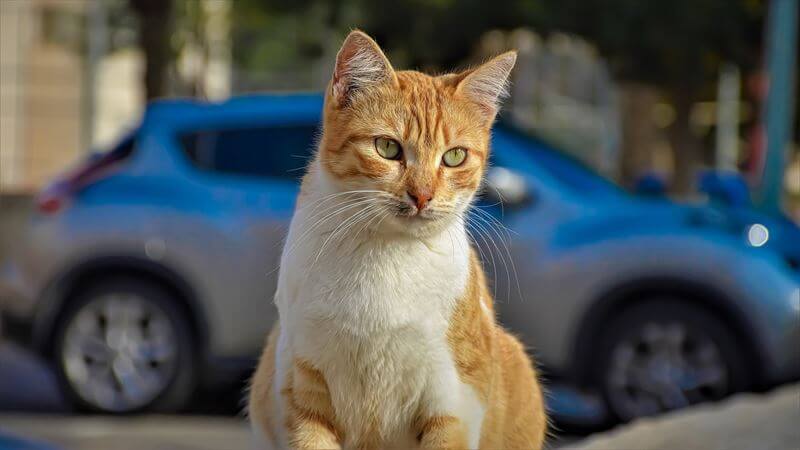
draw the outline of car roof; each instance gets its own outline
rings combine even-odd
[[[166,126],[179,132],[201,130],[212,127],[216,129],[229,127],[233,129],[255,125],[262,126],[316,125],[320,122],[323,103],[322,93],[270,93],[253,95],[236,96],[224,101],[212,102],[194,99],[168,99],[151,102],[146,109],[143,126],[150,124]],[[548,142],[529,132],[523,132],[506,121],[500,120],[495,128],[495,141],[498,137],[508,136],[502,140],[503,145],[524,145],[527,154],[546,170],[550,175],[560,178],[569,186],[582,191],[606,191],[612,189],[613,184],[605,180],[577,160],[557,150]]]
[[[211,123],[221,125],[229,124],[233,126],[250,122],[282,124],[305,123],[316,123],[320,121],[324,97],[319,93],[271,93],[265,94],[238,96],[219,102],[212,102],[190,99],[179,99],[157,100],[150,103],[145,111],[144,124],[157,123],[179,128],[192,127]]]

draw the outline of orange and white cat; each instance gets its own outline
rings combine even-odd
[[[395,71],[375,42],[361,31],[350,33],[339,52],[325,100],[322,135],[316,155],[306,173],[282,258],[276,300],[280,318],[271,334],[252,382],[248,406],[252,426],[264,448],[334,449],[425,448],[468,449],[540,449],[546,435],[546,421],[541,390],[533,367],[521,344],[497,324],[488,285],[465,228],[465,216],[481,183],[488,159],[490,130],[517,54],[507,52],[470,71],[434,77],[412,71]]]

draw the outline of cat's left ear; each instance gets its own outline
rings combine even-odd
[[[497,56],[478,67],[458,76],[456,91],[470,100],[478,104],[487,113],[489,120],[493,120],[499,109],[501,100],[508,95],[508,87],[510,74],[515,64],[517,56],[516,51],[510,51]]]
[[[388,82],[397,83],[396,75],[390,63],[376,42],[366,34],[356,29],[348,35],[337,55],[331,87],[333,99],[339,107],[347,105],[355,92]]]

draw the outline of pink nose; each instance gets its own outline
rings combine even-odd
[[[415,192],[407,191],[407,193],[412,200],[415,204],[419,211],[423,210],[425,208],[432,198],[432,192],[429,190],[420,190]]]

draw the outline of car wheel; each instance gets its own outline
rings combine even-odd
[[[637,417],[648,416],[702,402],[719,400],[734,392],[748,389],[751,377],[736,338],[725,324],[705,309],[679,299],[653,299],[626,309],[609,323],[600,341],[599,362],[599,384],[610,410],[622,421],[629,421]]]
[[[142,411],[175,411],[185,405],[195,386],[195,355],[189,323],[173,297],[157,284],[133,278],[115,278],[94,285],[83,291],[70,303],[59,320],[55,336],[54,357],[58,375],[68,395],[80,409],[93,412],[114,413],[126,413]]]

